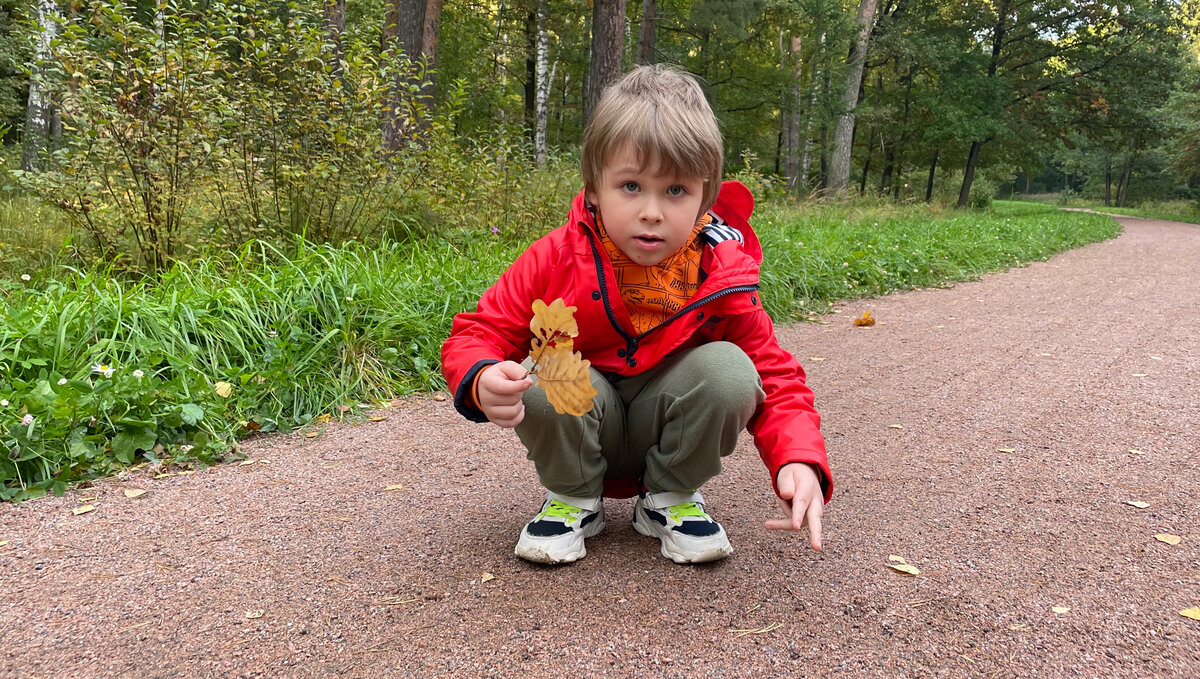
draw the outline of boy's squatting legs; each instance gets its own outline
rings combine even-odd
[[[557,414],[538,388],[524,392],[525,418],[515,429],[535,466],[542,485],[555,495],[578,498],[600,498],[604,478],[641,478],[651,498],[658,494],[675,499],[689,496],[721,470],[721,457],[732,453],[738,437],[764,396],[754,364],[737,346],[724,342],[714,342],[688,350],[647,373],[611,383],[593,369],[592,382],[598,392],[591,412],[581,417]],[[581,551],[582,536],[569,548],[572,554]],[[716,558],[729,554],[723,531],[719,534],[726,547]],[[648,526],[661,532],[660,526]],[[664,538],[664,555],[668,546]]]

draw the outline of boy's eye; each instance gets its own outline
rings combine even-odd
[[[673,185],[667,189],[668,195],[673,196],[681,196],[686,194],[686,188],[680,185]]]
[[[637,182],[627,181],[621,185],[622,190],[629,192],[637,192],[640,188]]]

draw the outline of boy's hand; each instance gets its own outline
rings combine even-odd
[[[505,428],[514,428],[524,419],[523,393],[534,383],[523,366],[513,361],[505,361],[488,366],[481,374],[476,386],[477,392],[476,396],[479,407],[491,422]]]
[[[818,551],[822,549],[821,532],[821,518],[823,514],[823,496],[817,474],[807,463],[789,463],[780,469],[777,479],[780,505],[789,518],[769,519],[765,525],[768,529],[785,530],[800,530],[805,523],[809,526],[812,548]]]

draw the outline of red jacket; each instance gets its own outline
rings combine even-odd
[[[533,243],[481,297],[476,311],[457,314],[442,349],[442,369],[458,411],[472,421],[487,421],[470,394],[478,371],[503,360],[522,361],[529,354],[531,335],[529,328],[532,303],[539,298],[548,303],[558,298],[577,309],[575,315],[580,331],[573,345],[598,370],[609,375],[632,376],[652,368],[671,355],[706,342],[724,340],[738,345],[756,364],[767,397],[747,426],[774,482],[780,467],[794,461],[818,466],[826,503],[832,492],[832,477],[811,389],[805,385],[805,373],[795,358],[777,344],[771,321],[757,297],[762,249],[747,221],[753,209],[753,198],[744,184],[726,181],[711,212],[740,233],[726,229],[710,239],[702,258],[702,270],[708,275],[691,301],[661,325],[637,336],[622,303],[611,264],[599,240],[593,216],[580,193],[574,200],[567,223]]]

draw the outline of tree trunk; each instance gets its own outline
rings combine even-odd
[[[785,106],[781,116],[782,136],[782,154],[784,173],[787,183],[789,193],[798,193],[803,183],[800,178],[801,164],[800,154],[801,122],[800,100],[802,96],[801,80],[802,76],[801,49],[801,39],[797,36],[793,36],[788,39],[788,47],[786,52],[781,54],[784,67],[790,69],[789,76],[790,84],[785,94]]]
[[[884,196],[891,186],[893,174],[895,166],[896,152],[896,144],[890,143],[886,145],[886,150],[884,156],[884,168],[881,174],[879,186],[879,194]]]
[[[656,0],[642,0],[642,19],[636,59],[637,65],[645,65],[657,62],[656,47]]]
[[[546,162],[548,150],[547,137],[547,121],[548,103],[553,77],[553,71],[548,72],[549,50],[547,25],[548,17],[548,0],[538,0],[537,17],[536,62],[536,84],[534,151],[535,155],[535,163],[542,167]]]
[[[1105,172],[1105,181],[1104,206],[1109,207],[1111,206],[1112,172],[1112,166],[1111,155],[1106,159]]]
[[[605,88],[620,77],[622,70],[622,38],[624,33],[626,0],[595,0],[593,8],[591,55],[588,74],[587,109],[589,115],[595,108]]]
[[[55,124],[56,112],[45,89],[44,77],[48,71],[43,62],[51,58],[50,51],[51,42],[56,38],[58,25],[56,19],[58,8],[53,0],[37,0],[35,7],[38,29],[31,69],[32,75],[30,82],[22,144],[21,169],[28,171],[40,169],[42,155],[49,146]]]
[[[342,35],[345,29],[345,0],[325,0],[325,22],[331,53],[329,57],[329,61],[334,77],[340,79],[343,74],[341,63],[344,54],[342,42]]]
[[[814,52],[814,61],[810,81],[809,99],[805,114],[805,126],[801,136],[800,167],[797,183],[797,195],[810,186],[808,181],[811,163],[811,137],[819,91],[824,78],[821,72],[820,63]],[[825,36],[823,32],[819,39],[819,46],[822,51],[825,43]]]
[[[964,177],[957,203],[957,207],[964,207],[968,205],[969,201],[970,191],[979,156],[980,150],[984,142],[980,141],[974,141],[971,146],[966,167],[964,173]]]
[[[873,155],[873,149],[875,134],[875,129],[872,127],[869,134],[869,138],[867,148],[867,155],[864,164],[862,174],[860,180],[859,195],[865,194],[865,188]]]
[[[932,198],[936,169],[938,162],[940,152],[940,148],[935,147],[929,169],[925,197],[925,202],[930,203]]]
[[[1006,31],[1007,27],[1006,22],[1010,9],[1011,4],[1010,0],[1000,0],[996,10],[997,19],[993,31],[993,39],[987,77],[990,79],[995,77],[999,67],[1001,51],[1005,43]],[[973,141],[964,174],[963,183],[961,187],[957,207],[964,207],[968,204],[971,186],[973,180],[981,146],[986,141]]]
[[[524,112],[524,126],[527,139],[532,142],[535,135],[536,123],[537,90],[538,26],[538,10],[537,5],[529,8],[526,14],[525,34],[526,40],[525,68],[526,74],[523,90]]]
[[[388,97],[384,126],[384,137],[390,150],[397,150],[410,123],[410,92],[414,79],[422,78],[423,82],[415,102],[418,106],[418,113],[427,113],[432,110],[436,87],[435,71],[439,36],[441,0],[387,0],[383,29],[381,33],[382,49],[400,52],[414,67],[408,67],[399,63],[393,65],[393,82]],[[424,125],[426,115],[417,115],[417,125]],[[395,54],[393,58],[399,59],[401,55]]]
[[[1134,155],[1131,151],[1127,156],[1119,188],[1118,197],[1118,207],[1125,207],[1126,203],[1128,188],[1130,182],[1133,164],[1134,164]]]
[[[869,40],[878,0],[860,0],[858,16],[858,36],[848,58],[840,110],[834,135],[833,147],[830,160],[829,175],[825,185],[835,194],[842,194],[848,189],[851,151],[855,119],[854,111],[858,104],[864,64],[869,44]]]

